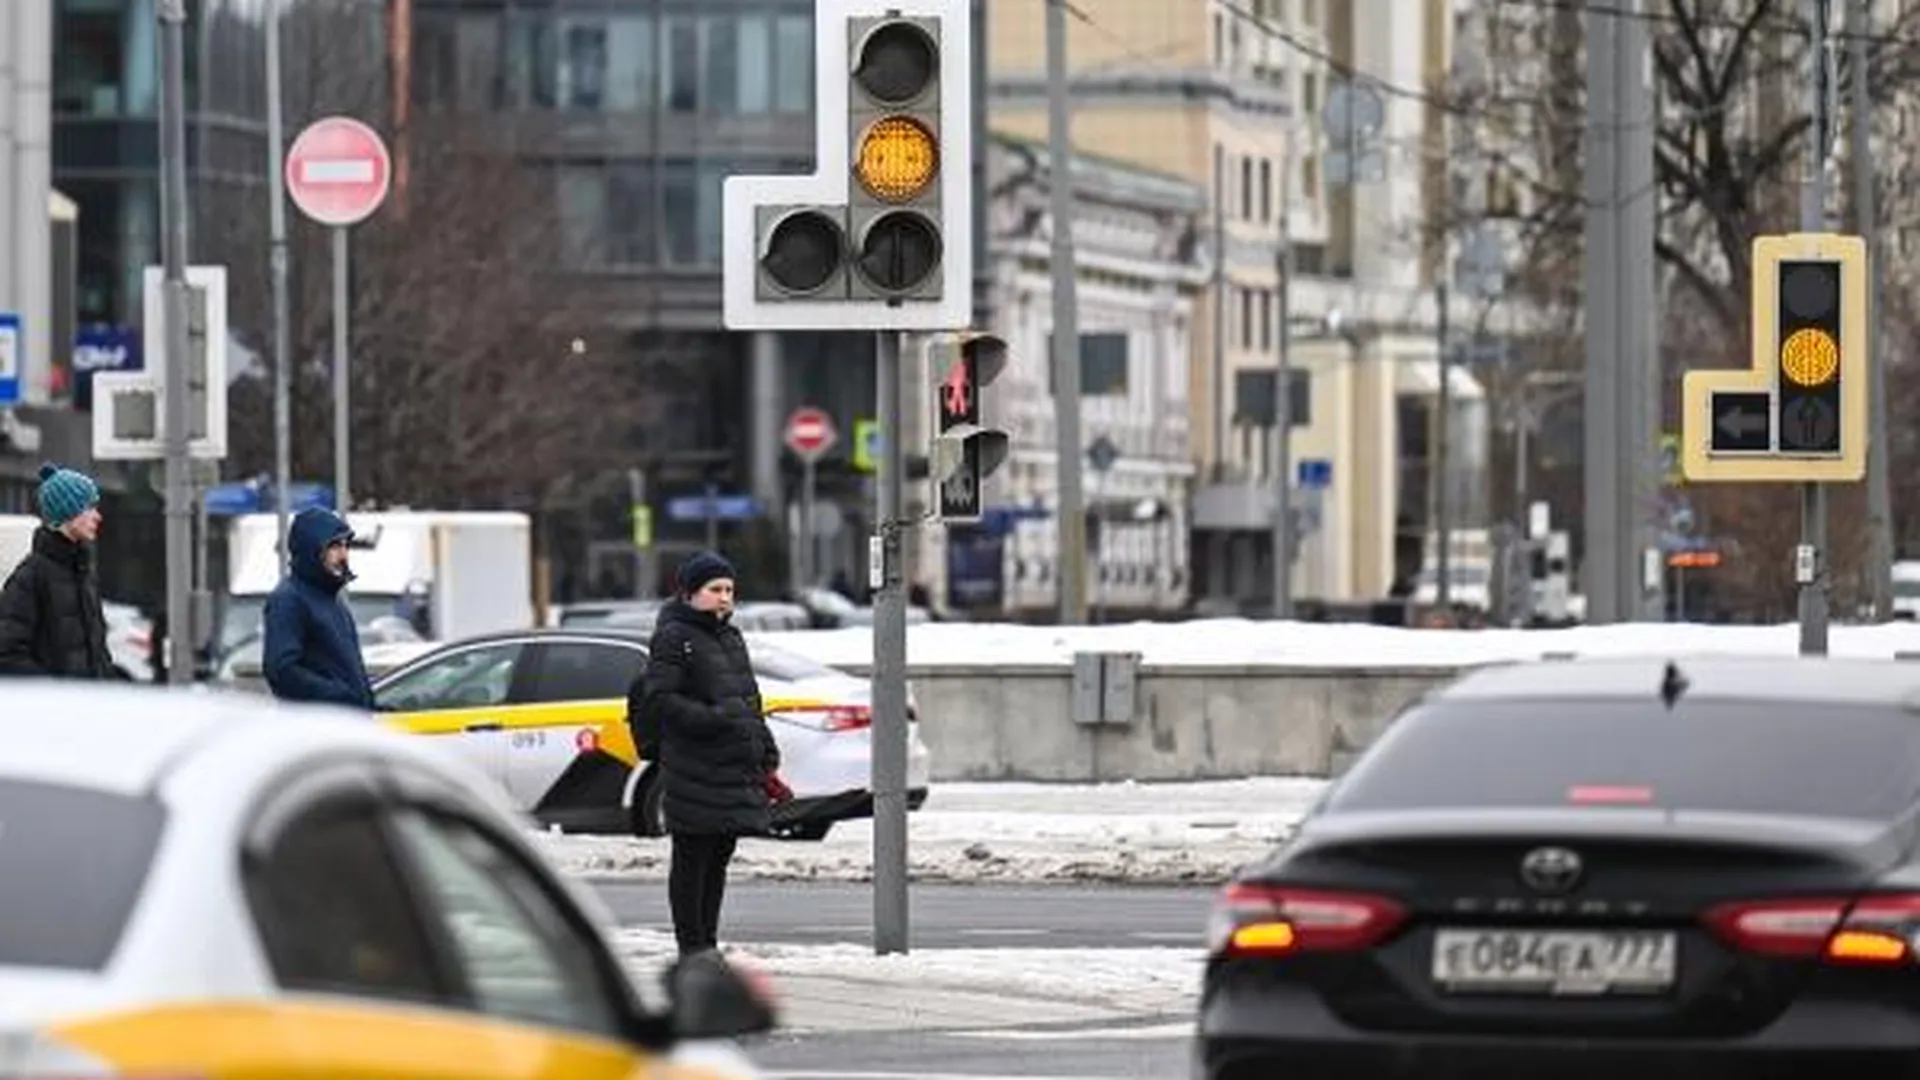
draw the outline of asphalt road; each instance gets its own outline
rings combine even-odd
[[[911,944],[926,948],[1049,948],[1200,946],[1213,889],[1208,888],[1053,885],[1048,886],[915,884],[910,895]],[[790,944],[870,941],[873,891],[864,883],[801,883],[738,881],[728,886],[722,922],[724,940]],[[590,881],[621,925],[671,931],[664,883],[601,880]]]
[[[749,1054],[771,1080],[1097,1080],[1163,1080],[1187,1075],[1191,1049],[1188,1040],[1167,1021],[1141,1021],[1131,1026],[1109,1025],[1065,1032],[1024,1029],[959,1033],[917,1032],[777,1037],[749,1046]]]

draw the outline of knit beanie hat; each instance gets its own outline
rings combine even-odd
[[[732,579],[737,577],[734,567],[725,557],[710,551],[702,551],[689,556],[679,567],[676,574],[676,582],[682,595],[691,596],[712,581],[723,578]]]
[[[40,485],[36,496],[41,519],[50,527],[59,528],[96,505],[100,499],[100,492],[95,481],[81,472],[46,463],[39,469]]]

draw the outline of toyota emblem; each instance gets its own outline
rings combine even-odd
[[[1550,846],[1535,849],[1527,853],[1520,865],[1520,878],[1535,891],[1548,894],[1561,894],[1570,891],[1580,880],[1583,868],[1580,857],[1573,851],[1564,847]]]

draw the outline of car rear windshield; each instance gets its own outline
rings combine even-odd
[[[101,970],[110,959],[139,898],[167,820],[164,807],[156,801],[86,788],[0,778],[0,965],[90,970]]]
[[[1379,745],[1338,782],[1327,806],[1334,810],[1564,806],[1585,804],[1654,805],[1662,808],[1876,819],[1897,816],[1913,802],[1920,773],[1920,717],[1886,706],[1681,699],[1670,712],[1657,700],[1441,701],[1417,707],[1395,721]]]

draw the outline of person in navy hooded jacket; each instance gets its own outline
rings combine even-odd
[[[290,571],[269,597],[264,612],[263,672],[275,697],[285,700],[328,703],[372,711],[373,699],[353,617],[340,593],[352,577],[348,564],[348,547],[353,535],[345,520],[330,510],[310,507],[296,515],[290,526],[287,547]]]

